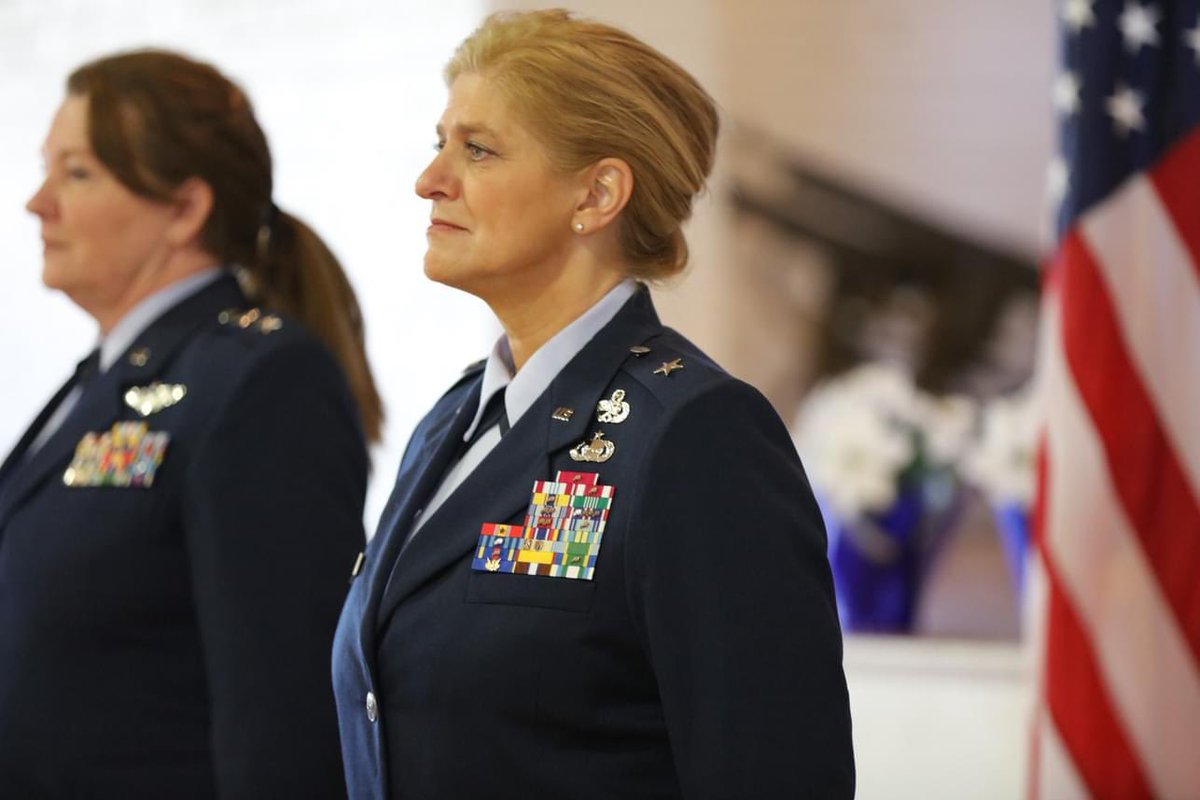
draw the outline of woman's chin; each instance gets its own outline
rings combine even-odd
[[[459,290],[469,291],[464,284],[464,277],[459,269],[455,269],[455,265],[440,257],[427,253],[424,262],[424,274],[430,280]]]
[[[41,275],[41,281],[46,288],[59,291],[65,291],[69,282],[64,280],[65,276],[63,271],[56,258],[48,254],[44,260]]]

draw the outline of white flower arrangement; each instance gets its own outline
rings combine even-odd
[[[1000,506],[1015,504],[1027,510],[1033,502],[1035,487],[1035,454],[1038,430],[1038,415],[1033,392],[1027,389],[1014,395],[994,399],[984,407],[982,433],[963,462],[964,470],[968,478],[983,491],[993,505]]]
[[[892,365],[869,363],[819,385],[808,397],[794,425],[796,444],[818,494],[841,519],[850,520],[886,510],[894,503],[902,478],[924,472],[951,472],[967,448],[975,421],[974,405],[964,397],[935,398],[918,390],[907,373]]]

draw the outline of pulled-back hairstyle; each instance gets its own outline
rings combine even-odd
[[[444,72],[448,84],[464,73],[487,77],[547,149],[554,166],[564,172],[576,172],[606,157],[620,158],[630,166],[635,180],[632,195],[619,220],[619,241],[634,277],[651,280],[673,276],[686,266],[689,251],[680,226],[690,217],[694,197],[701,191],[712,168],[719,125],[715,103],[693,77],[673,61],[626,32],[595,21],[573,18],[568,11],[558,9],[528,12],[503,12],[492,15],[459,46]]]
[[[68,94],[88,97],[88,137],[95,155],[127,189],[144,198],[166,202],[188,178],[200,178],[212,188],[213,207],[201,233],[201,246],[216,259],[246,269],[253,299],[295,316],[329,348],[341,366],[358,405],[365,433],[372,441],[379,439],[383,409],[365,353],[363,318],[354,292],[338,260],[309,226],[273,205],[272,160],[267,142],[244,92],[212,66],[167,51],[145,50],[107,56],[78,67],[67,79]]]

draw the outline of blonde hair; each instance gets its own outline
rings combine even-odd
[[[693,199],[702,190],[713,165],[719,122],[714,101],[688,72],[656,50],[622,30],[590,20],[574,18],[566,10],[556,9],[526,12],[501,12],[492,15],[460,45],[444,71],[448,85],[462,74],[478,74],[491,80],[548,150],[552,163],[563,172],[576,172],[608,156],[624,160],[634,175],[633,193],[619,220],[619,240],[633,277],[650,280],[666,278],[681,271],[687,264],[688,248],[680,226],[690,217]]]

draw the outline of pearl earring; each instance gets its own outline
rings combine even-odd
[[[581,222],[577,222],[573,225],[576,232],[581,233],[584,231],[584,224]]]

